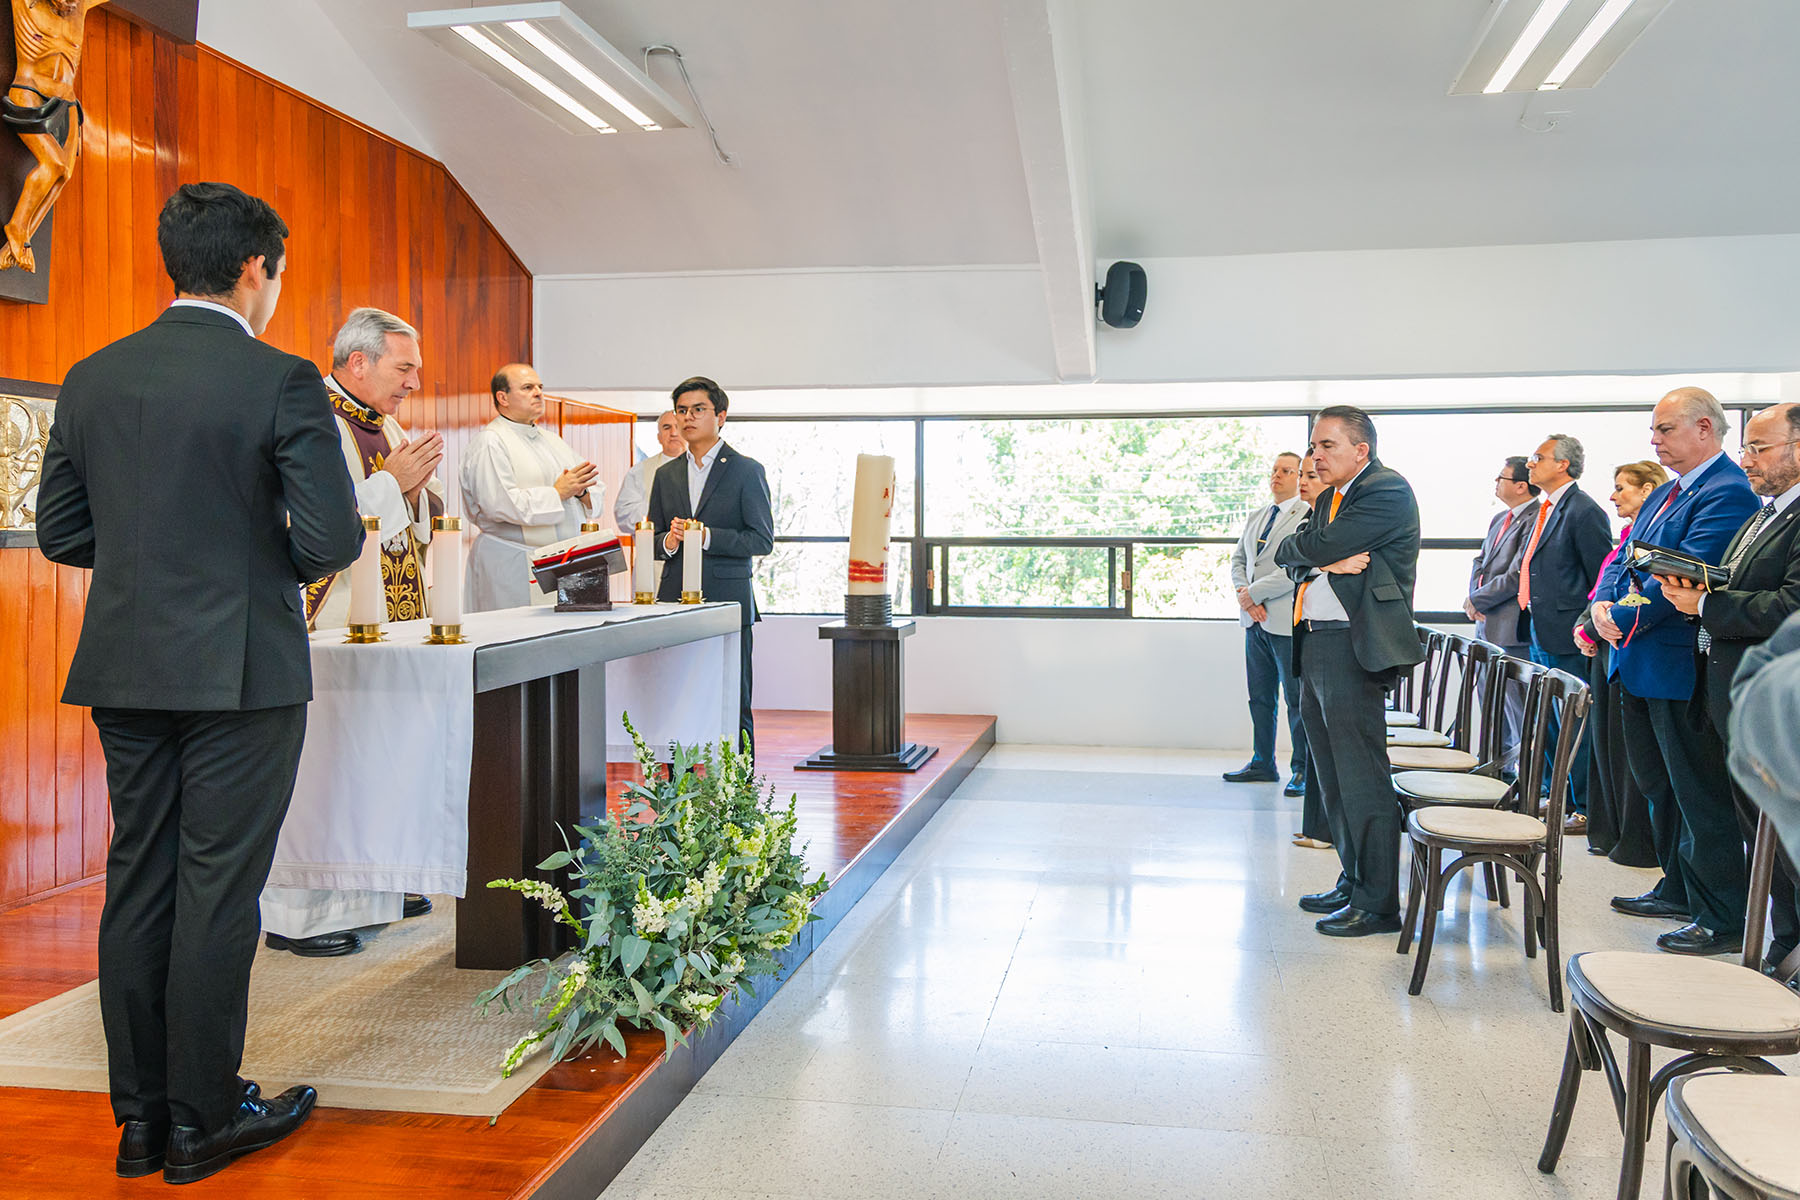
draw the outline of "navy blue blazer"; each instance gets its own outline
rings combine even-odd
[[[1598,579],[1604,559],[1613,546],[1610,522],[1599,505],[1576,484],[1572,484],[1547,517],[1530,562],[1530,602],[1528,636],[1548,654],[1569,655],[1578,653],[1572,630],[1589,606],[1589,595]]]
[[[1646,699],[1688,700],[1696,687],[1695,655],[1698,627],[1663,597],[1661,586],[1652,576],[1623,568],[1605,584],[1595,599],[1614,601],[1611,618],[1629,638],[1612,654],[1610,671],[1633,695]],[[1666,482],[1647,498],[1633,527],[1633,539],[1672,548],[1715,565],[1721,564],[1731,541],[1761,504],[1742,469],[1726,455],[1721,455],[1690,488],[1681,492],[1664,512],[1664,504],[1679,480]],[[1616,603],[1627,595],[1633,580],[1649,604],[1619,608]]]
[[[667,560],[658,599],[667,602],[680,600],[683,548],[668,555],[662,543],[675,518],[698,518],[710,532],[709,547],[702,555],[702,589],[705,601],[736,601],[741,607],[741,622],[746,628],[759,618],[752,584],[753,558],[768,555],[773,549],[773,520],[770,494],[763,465],[721,443],[695,512],[690,510],[686,453],[659,468],[652,480],[648,517],[655,527],[655,557]]]

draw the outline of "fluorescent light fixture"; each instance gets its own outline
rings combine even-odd
[[[1492,0],[1485,24],[1472,54],[1450,89],[1451,94],[1507,94],[1593,87],[1671,0]]]
[[[1541,0],[1540,4],[1489,81],[1482,89],[1484,94],[1493,94],[1506,90],[1530,56],[1542,43],[1556,20],[1569,5],[1570,0]]]
[[[527,66],[479,30],[468,26],[454,26],[452,31],[526,85],[532,88],[596,132],[611,133],[617,131],[595,114],[577,102],[564,91]]]
[[[1568,50],[1552,69],[1540,88],[1561,88],[1573,73],[1594,49],[1605,35],[1612,29],[1633,5],[1634,0],[1607,0],[1601,9],[1582,31]]]
[[[573,133],[612,133],[621,129],[651,132],[693,124],[687,109],[655,83],[622,52],[603,39],[562,2],[504,4],[410,13],[407,23],[473,65],[554,122]]]

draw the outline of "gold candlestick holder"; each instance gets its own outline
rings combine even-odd
[[[345,644],[372,644],[387,640],[380,624],[352,624],[348,625],[348,633],[344,640]]]
[[[600,531],[602,525],[597,521],[584,521],[580,523],[579,530],[580,533],[594,533]]]
[[[462,627],[461,623],[440,625],[436,624],[430,625],[430,636],[425,640],[425,644],[432,645],[450,645],[465,644],[468,640],[462,633]]]

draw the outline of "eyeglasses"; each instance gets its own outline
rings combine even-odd
[[[677,405],[674,410],[678,416],[701,415],[712,411],[712,406],[708,403],[704,403],[688,406]]]
[[[1542,456],[1538,454],[1533,454],[1527,458],[1527,465],[1531,466],[1539,465],[1546,460]]]
[[[1767,450],[1795,444],[1797,439],[1789,439],[1789,440],[1771,443],[1761,443],[1749,442],[1743,443],[1742,449],[1745,454],[1753,456],[1759,456]]]

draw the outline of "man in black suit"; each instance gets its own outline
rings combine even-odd
[[[1676,577],[1659,577],[1664,594],[1679,611],[1698,621],[1696,708],[1703,709],[1721,741],[1728,740],[1732,701],[1732,682],[1747,651],[1771,637],[1787,618],[1800,609],[1800,471],[1800,404],[1786,403],[1759,412],[1746,425],[1740,462],[1756,494],[1768,500],[1740,529],[1727,547],[1723,561],[1730,574],[1727,589],[1708,592]],[[1796,866],[1784,851],[1771,885],[1771,943],[1764,967],[1770,970],[1800,947],[1800,908],[1796,908]],[[1754,840],[1758,810],[1735,783],[1732,796],[1747,849]]]
[[[1385,698],[1401,671],[1422,661],[1423,652],[1413,621],[1412,601],[1420,542],[1419,509],[1408,482],[1376,459],[1376,432],[1367,412],[1346,405],[1322,409],[1313,426],[1310,454],[1321,481],[1330,487],[1317,498],[1309,521],[1280,544],[1275,557],[1296,582],[1294,655],[1301,686],[1303,722],[1343,873],[1336,889],[1301,898],[1302,909],[1323,915],[1317,930],[1330,936],[1354,937],[1400,930],[1398,886],[1400,811],[1391,781],[1386,749]]]
[[[656,557],[667,561],[657,599],[668,602],[680,600],[682,588],[683,531],[690,520],[703,526],[702,593],[707,601],[736,601],[741,613],[740,725],[743,744],[753,749],[752,682],[752,625],[759,619],[752,582],[753,558],[769,554],[773,547],[773,514],[765,470],[759,462],[739,454],[721,440],[720,431],[727,418],[729,398],[718,384],[704,377],[693,377],[676,386],[671,395],[687,446],[685,455],[660,467],[653,480],[648,515],[657,535]]]
[[[1521,622],[1529,636],[1529,657],[1534,663],[1584,678],[1589,669],[1574,639],[1574,628],[1585,613],[1604,560],[1613,547],[1610,521],[1598,503],[1576,484],[1584,472],[1585,452],[1578,438],[1553,433],[1527,461],[1532,483],[1542,492],[1518,575]],[[1591,723],[1583,728],[1570,776],[1566,834],[1586,834],[1587,775]],[[1549,728],[1549,744],[1555,746],[1559,725],[1554,717]]]
[[[350,565],[363,535],[325,389],[314,365],[259,342],[280,294],[287,228],[269,205],[227,185],[202,183],[183,186],[162,210],[158,241],[179,298],[155,323],[74,365],[62,386],[39,493],[38,542],[50,560],[93,569],[84,622],[62,700],[91,708],[105,756],[114,825],[99,936],[99,981],[114,1117],[124,1127],[115,1169],[125,1178],[162,1171],[170,1184],[198,1180],[294,1131],[309,1115],[317,1095],[304,1085],[267,1100],[240,1077],[250,970],[258,936],[258,903],[294,784],[312,683],[300,586]]]

